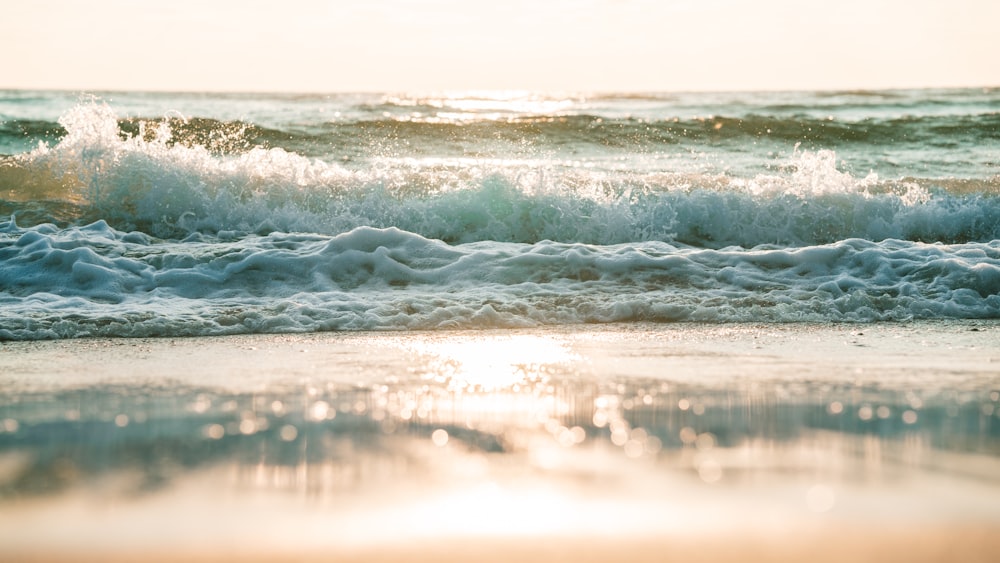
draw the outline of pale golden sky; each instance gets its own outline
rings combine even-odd
[[[477,89],[522,89],[556,91],[630,91],[865,88],[1000,85],[1000,35],[994,30],[1000,20],[1000,0],[982,0],[476,0],[156,0],[36,0],[17,2],[5,0],[0,49],[5,55],[0,76],[0,88],[280,91],[424,91]]]

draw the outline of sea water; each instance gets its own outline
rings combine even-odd
[[[0,558],[64,560],[291,558],[398,554],[440,560],[517,559],[592,558],[603,545],[610,559],[659,560],[667,552],[702,560],[860,560],[885,551],[916,562],[946,552],[971,561],[995,553],[1000,510],[1000,89],[866,92],[564,95],[521,93],[282,95],[0,92],[0,528]]]
[[[23,340],[100,336],[182,336],[369,329],[512,327],[635,321],[778,322],[996,318],[1000,311],[1000,90],[978,89],[791,93],[544,95],[518,92],[415,96],[391,95],[79,94],[11,91],[0,96],[0,339]]]

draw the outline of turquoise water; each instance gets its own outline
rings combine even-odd
[[[522,93],[415,96],[375,94],[295,95],[0,92],[0,271],[0,339],[28,340],[90,336],[198,336],[257,332],[541,326],[585,322],[801,322],[997,318],[1000,312],[1000,90],[980,89],[787,93],[544,95]]]

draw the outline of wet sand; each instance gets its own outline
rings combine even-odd
[[[1000,543],[1000,323],[981,322],[856,325],[614,325],[507,331],[274,335],[187,339],[86,340],[0,344],[0,559],[15,561],[268,561],[509,560],[566,561],[629,560],[988,561]]]
[[[178,561],[197,563],[240,561],[251,563],[311,563],[324,561],[367,562],[410,561],[521,561],[574,562],[625,561],[647,562],[675,560],[697,562],[731,561],[816,562],[852,561],[865,562],[905,560],[915,562],[963,561],[973,563],[988,563],[994,561],[998,542],[995,528],[967,529],[969,528],[915,530],[874,534],[842,529],[828,529],[821,533],[804,534],[793,528],[788,530],[791,537],[784,541],[764,541],[736,536],[716,537],[700,542],[672,539],[630,541],[626,542],[600,539],[498,540],[462,540],[363,550],[308,552],[289,551],[248,553],[239,551],[193,552],[183,551],[85,554],[12,554],[11,562],[42,563],[64,561],[121,563],[136,561],[155,563]]]

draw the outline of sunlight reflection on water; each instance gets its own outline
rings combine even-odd
[[[982,505],[982,486],[995,497],[1000,471],[1000,398],[992,374],[951,386],[917,384],[921,379],[781,376],[730,378],[725,383],[687,373],[662,358],[643,376],[608,375],[608,365],[630,366],[641,351],[625,336],[604,344],[613,358],[594,356],[595,341],[551,334],[485,333],[348,340],[326,351],[312,341],[313,365],[327,370],[338,354],[347,354],[349,370],[359,349],[388,366],[382,375],[351,383],[340,372],[288,367],[297,375],[250,389],[153,379],[83,381],[9,394],[0,404],[0,520],[18,502],[93,492],[101,498],[141,503],[170,498],[200,481],[198,502],[241,513],[254,498],[278,498],[282,515],[319,510],[339,523],[336,537],[379,543],[385,536],[419,538],[469,536],[626,535],[774,525],[800,518],[902,517],[929,518],[972,512],[1000,522],[1000,510]],[[392,359],[402,355],[408,368],[401,373]]]

